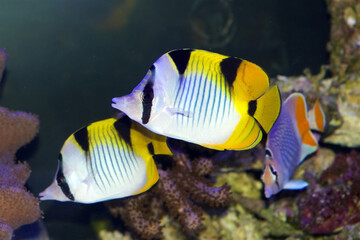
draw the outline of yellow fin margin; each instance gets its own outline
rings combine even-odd
[[[148,149],[148,144],[152,142],[154,149],[154,154],[159,154],[172,155],[172,153],[168,147],[166,141],[166,137],[156,134],[148,130],[136,122],[132,122],[131,131],[131,138],[134,152],[139,155],[144,159],[146,163],[147,175],[147,181],[145,185],[140,189],[132,194],[135,195],[142,193],[146,191],[150,188],[158,181],[159,177],[156,165],[153,158]]]
[[[265,131],[267,133],[269,132],[279,115],[281,107],[281,99],[279,90],[277,86],[273,86],[272,88],[259,98],[257,100],[257,105],[256,110],[253,116]]]

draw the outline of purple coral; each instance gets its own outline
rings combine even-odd
[[[160,178],[157,184],[151,189],[142,195],[131,198],[115,200],[107,203],[110,210],[114,215],[120,215],[129,228],[142,237],[146,239],[157,238],[161,236],[161,228],[159,222],[160,218],[167,212],[180,223],[185,231],[190,232],[198,232],[202,230],[202,208],[194,203],[193,201],[211,206],[224,206],[230,202],[230,188],[227,184],[220,187],[215,187],[203,176],[211,173],[215,168],[212,162],[209,158],[204,158],[190,159],[188,155],[184,154],[175,154],[171,162],[171,166],[166,168],[162,167],[159,163],[158,168]]]
[[[299,208],[299,222],[302,229],[311,234],[326,234],[331,233],[340,227],[353,224],[360,221],[360,208],[359,204],[360,196],[360,154],[355,151],[353,151],[348,154],[338,154],[334,162],[320,177],[320,184],[312,184],[303,195],[299,196],[297,203]]]
[[[31,141],[38,132],[39,122],[36,116],[22,112],[12,112],[4,108],[0,107],[0,188],[0,239],[11,239],[12,234],[15,229],[23,225],[31,223],[39,219],[41,215],[38,199],[28,192],[24,185],[30,174],[30,169],[27,163],[17,163],[16,165],[14,160],[16,151],[22,146]]]

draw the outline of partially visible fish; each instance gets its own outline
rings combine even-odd
[[[93,123],[77,131],[66,140],[59,155],[59,166],[53,183],[39,195],[41,200],[47,200],[70,201],[82,203],[92,203],[130,196],[136,195],[146,191],[157,182],[159,177],[153,156],[159,154],[172,155],[166,143],[166,138],[155,134],[130,119],[126,115],[118,119],[113,118]]]
[[[214,149],[221,150],[227,149],[236,150],[250,149],[257,145],[262,139],[263,131],[268,132],[277,118],[280,110],[281,102],[279,91],[276,85],[271,87],[267,74],[258,66],[248,61],[202,50],[182,49],[171,51],[163,55],[154,63],[138,86],[128,95],[122,97],[114,98],[112,106],[121,111],[153,132],[169,137],[190,142]]]
[[[320,104],[318,98],[315,102],[314,107],[308,112],[309,116],[309,120],[310,128],[311,129],[313,134],[317,140],[318,142],[320,138],[322,133],[324,133],[325,128],[326,124],[326,120],[324,112]]]
[[[6,63],[7,55],[5,51],[6,50],[0,49],[0,82],[1,82],[3,74],[5,69]]]
[[[307,114],[307,107],[304,96],[299,93],[293,93],[283,102],[280,114],[272,129],[270,130],[266,144],[264,168],[263,174],[261,178],[264,183],[265,195],[268,198],[277,193],[283,189],[301,189],[309,185],[308,183],[302,180],[290,180],[297,166],[310,154],[314,153],[318,147],[317,141],[312,133]],[[325,117],[322,115],[315,114],[316,119],[319,117]],[[317,105],[316,109],[321,105]],[[320,123],[320,120],[316,121]]]

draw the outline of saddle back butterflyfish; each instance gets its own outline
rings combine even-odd
[[[297,167],[308,155],[313,153],[317,150],[318,146],[317,140],[313,134],[309,121],[306,102],[304,96],[299,93],[293,93],[283,102],[280,114],[272,129],[270,130],[266,144],[264,168],[263,174],[261,178],[264,184],[265,192],[265,196],[268,198],[284,189],[292,189],[290,190],[302,189],[309,185],[308,183],[302,180],[291,180],[292,175]],[[317,115],[317,117],[323,118],[324,116]]]
[[[82,128],[71,135],[65,142],[59,155],[58,169],[53,183],[44,191],[40,195],[40,200],[47,200],[70,201],[82,203],[92,203],[135,195],[144,192],[156,183],[159,177],[153,156],[159,154],[172,155],[166,143],[166,138],[153,133],[130,119],[126,115],[117,119],[113,118],[95,122]]]
[[[222,150],[226,149],[237,150],[250,149],[262,140],[263,130],[267,133],[271,128],[277,118],[280,111],[281,103],[280,95],[277,86],[270,87],[269,79],[265,72],[257,65],[248,61],[202,50],[181,49],[171,51],[163,55],[154,63],[138,86],[128,95],[121,97],[113,98],[113,107],[123,112],[133,119],[152,131],[165,136],[198,144],[213,149]]]

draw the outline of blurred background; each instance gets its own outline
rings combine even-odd
[[[329,16],[327,15],[325,2],[309,0],[295,1],[275,0],[271,1],[215,0],[155,0],[151,1],[129,0],[107,1],[75,1],[63,0],[43,1],[2,0],[0,4],[0,48],[4,48],[8,54],[8,59],[5,77],[0,85],[0,105],[10,109],[27,111],[37,114],[40,119],[40,134],[32,143],[19,151],[17,156],[19,160],[27,160],[33,170],[27,186],[36,195],[52,182],[57,168],[57,157],[62,144],[71,133],[86,124],[113,116],[116,112],[111,106],[111,98],[130,93],[143,77],[153,62],[164,53],[172,49],[187,48],[204,49],[249,60],[259,65],[272,77],[279,75],[300,75],[305,68],[310,68],[312,72],[317,73],[321,64],[328,64],[328,55],[325,47],[329,37]],[[89,225],[94,214],[109,214],[102,204],[87,205],[53,202],[43,202],[40,206],[44,212],[44,222],[52,239],[95,239]]]

